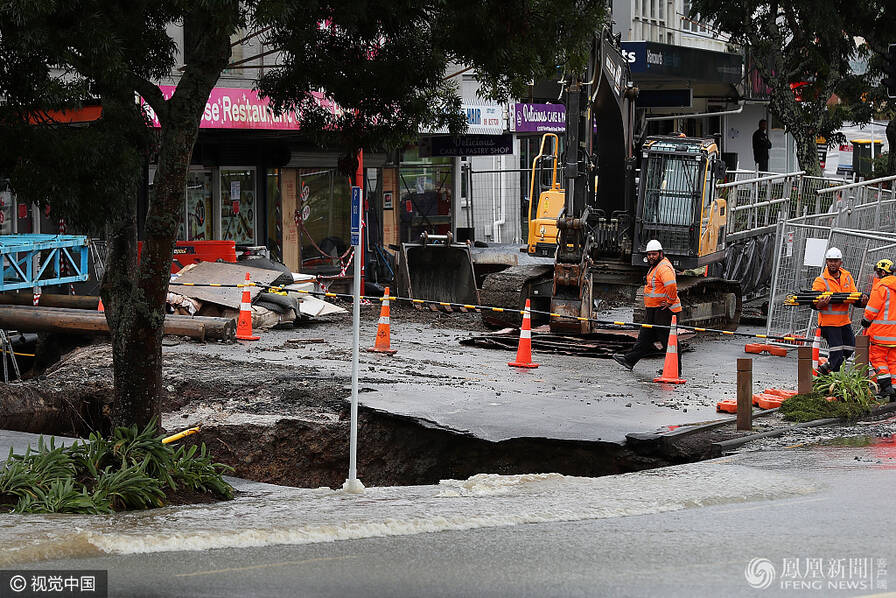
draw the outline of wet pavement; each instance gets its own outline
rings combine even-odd
[[[644,359],[631,373],[609,359],[539,353],[533,355],[540,368],[520,371],[507,365],[516,355],[509,351],[460,346],[459,341],[472,333],[462,327],[479,316],[468,314],[411,313],[393,309],[391,334],[392,348],[399,352],[392,357],[361,351],[359,402],[372,409],[417,419],[423,423],[492,441],[526,437],[623,443],[628,433],[650,432],[663,427],[716,419],[715,402],[736,396],[736,359],[745,356],[743,347],[750,339],[715,335],[695,336],[681,356],[684,385],[663,385],[652,382],[663,363],[662,357]],[[214,343],[203,346],[187,343],[165,348],[168,353],[195,353],[248,362],[258,361],[315,368],[323,375],[349,376],[351,372],[351,339],[350,318],[342,317],[326,321],[315,321],[294,330],[263,331],[259,342],[233,345]],[[754,356],[754,384],[757,391],[768,387],[795,388],[797,360],[794,353],[788,357]],[[361,331],[362,347],[373,344],[376,330],[378,305],[363,310]],[[616,309],[596,317],[630,321],[631,309]],[[285,341],[304,338],[324,338],[326,342],[305,345]],[[741,331],[764,332],[758,328],[741,327]]]
[[[601,478],[580,478],[550,474],[514,476],[481,475],[428,486],[370,488],[359,496],[326,489],[297,489],[255,484],[243,485],[236,501],[103,516],[4,516],[0,521],[0,564],[5,568],[107,568],[113,596],[346,596],[350,595],[431,596],[485,595],[552,596],[628,595],[701,596],[789,595],[798,590],[814,595],[870,595],[887,591],[895,555],[889,522],[896,481],[896,446],[891,436],[879,437],[872,433],[857,439],[745,452],[705,462]]]

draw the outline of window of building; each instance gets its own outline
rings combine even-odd
[[[268,234],[266,245],[270,252],[272,258],[283,261],[282,200],[280,191],[281,187],[281,176],[280,169],[271,169],[266,172],[265,179],[266,183],[267,211],[268,224],[267,228]]]
[[[213,205],[212,170],[204,168],[200,169],[191,168],[187,175],[185,199],[185,217],[182,223],[178,239],[192,240],[209,240],[214,238],[213,226],[214,222],[212,212]]]
[[[256,172],[254,167],[245,167],[241,168],[220,168],[220,198],[221,232],[220,239],[225,240],[233,240],[239,245],[256,245],[256,218],[257,214],[256,195]]]
[[[303,272],[336,273],[341,270],[341,260],[349,247],[350,209],[351,185],[348,177],[339,174],[335,168],[305,168],[299,170],[297,176],[298,207],[301,217],[300,233],[302,246],[301,251]]]

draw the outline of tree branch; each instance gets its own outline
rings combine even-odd
[[[155,112],[159,119],[160,123],[164,123],[168,116],[169,106],[159,87],[147,80],[132,73],[129,73],[127,78],[129,83],[133,88]]]

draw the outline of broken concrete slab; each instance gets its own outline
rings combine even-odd
[[[171,284],[171,290],[197,300],[239,310],[243,291],[248,290],[253,300],[263,289],[259,287],[248,287],[238,288],[234,286],[245,283],[246,272],[250,274],[250,281],[267,285],[284,274],[280,271],[253,267],[240,263],[235,264],[220,262],[201,262],[189,269],[185,269],[174,280],[177,284]],[[210,284],[228,285],[223,287],[186,286],[181,283]]]

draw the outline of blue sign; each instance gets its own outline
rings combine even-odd
[[[351,245],[356,247],[360,246],[362,195],[362,188],[354,185],[351,189]]]

